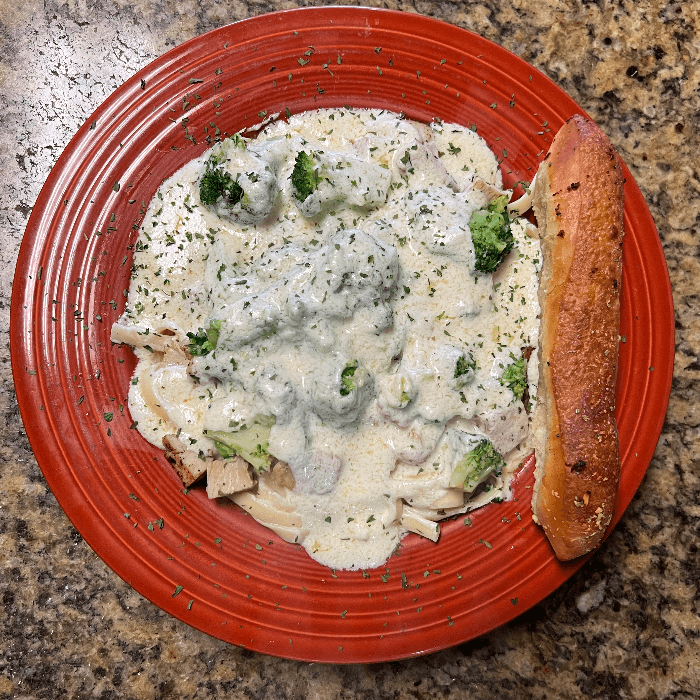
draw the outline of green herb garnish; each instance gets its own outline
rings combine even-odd
[[[200,328],[197,333],[188,332],[187,337],[192,341],[188,344],[187,349],[190,354],[194,356],[203,356],[215,349],[217,344],[221,327],[221,320],[212,320],[207,329]]]
[[[348,363],[342,371],[341,374],[341,379],[342,385],[340,389],[340,396],[346,396],[357,387],[354,378],[354,377],[358,364],[356,360],[355,360]]]

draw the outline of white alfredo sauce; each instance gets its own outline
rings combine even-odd
[[[539,242],[528,221],[513,221],[514,248],[494,274],[477,273],[469,223],[473,211],[484,209],[502,182],[497,160],[477,133],[456,124],[414,124],[391,112],[343,109],[311,112],[269,125],[253,141],[236,137],[214,147],[230,172],[239,174],[248,199],[230,210],[220,204],[207,208],[200,200],[199,180],[211,152],[189,163],[162,185],[148,210],[137,242],[127,308],[113,330],[113,340],[132,343],[139,361],[129,393],[129,408],[144,438],[161,447],[163,435],[178,433],[194,452],[217,455],[206,431],[234,432],[257,416],[274,417],[267,452],[290,465],[297,485],[283,495],[301,543],[313,558],[333,568],[370,568],[386,561],[408,530],[400,515],[408,504],[433,521],[509,495],[507,470],[474,496],[448,487],[453,468],[485,436],[515,464],[521,458],[529,423],[523,404],[500,380],[504,368],[527,347],[534,348],[527,366],[529,396],[535,400],[537,372]],[[294,197],[290,178],[296,155],[301,150],[315,155],[317,166],[328,176],[303,204]],[[159,352],[164,331],[183,346],[214,321],[220,326],[215,350],[198,357]],[[461,357],[476,366],[457,376],[456,365]]]

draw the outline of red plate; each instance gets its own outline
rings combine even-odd
[[[331,662],[372,662],[421,654],[469,640],[507,622],[546,596],[574,573],[582,562],[562,565],[554,557],[541,530],[530,520],[531,467],[518,478],[513,502],[493,505],[445,524],[438,546],[411,534],[384,568],[363,572],[334,572],[313,562],[302,549],[286,544],[236,508],[210,502],[200,487],[185,494],[161,454],[131,428],[125,399],[134,362],[131,351],[110,344],[110,327],[124,306],[133,247],[145,209],[160,183],[220,136],[255,124],[272,114],[346,105],[387,108],[427,122],[434,117],[477,127],[501,160],[505,183],[530,180],[563,120],[581,109],[545,76],[502,48],[459,28],[417,15],[374,9],[331,7],[293,10],[256,17],[202,35],[165,54],[131,78],[101,106],[75,136],[52,171],[31,216],[20,253],[13,289],[11,328],[13,367],[19,403],[30,441],[50,487],[82,536],[113,570],[155,604],[188,624],[231,643],[280,657]],[[618,412],[622,458],[622,483],[614,520],[618,521],[639,485],[659,438],[670,389],[673,355],[673,311],[668,276],[657,233],[639,189],[626,170],[626,226]]]

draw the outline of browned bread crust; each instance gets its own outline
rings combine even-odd
[[[615,411],[615,388],[618,354],[622,263],[624,180],[620,158],[599,127],[577,114],[563,125],[538,171],[533,204],[543,246],[543,267],[540,282],[541,327],[539,399],[534,418],[539,437],[533,511],[560,560],[569,560],[587,553],[599,544],[610,521],[619,484],[620,461]]]

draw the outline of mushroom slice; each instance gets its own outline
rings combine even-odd
[[[261,478],[274,490],[283,495],[285,490],[293,490],[296,484],[293,472],[287,463],[280,460],[278,460],[269,470],[261,474]]]

